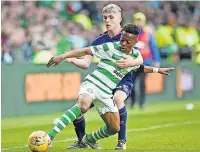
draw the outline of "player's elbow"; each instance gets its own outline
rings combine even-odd
[[[88,69],[90,67],[90,63],[85,62],[82,67],[82,69]]]
[[[89,65],[87,64],[83,66],[82,69],[84,69],[84,70],[89,68]]]
[[[86,64],[85,67],[85,69],[88,69],[90,66],[90,64]]]
[[[92,53],[91,49],[89,48],[91,47],[87,47],[86,49],[85,47],[84,53],[85,51],[85,55],[91,55]]]

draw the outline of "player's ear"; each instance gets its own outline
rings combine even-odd
[[[120,24],[122,21],[122,17],[120,17]]]

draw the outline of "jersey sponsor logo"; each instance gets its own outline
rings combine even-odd
[[[121,78],[123,78],[123,76],[119,71],[115,70],[112,72],[117,76]]]

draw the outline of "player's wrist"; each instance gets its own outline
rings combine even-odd
[[[153,73],[158,73],[159,72],[159,68],[153,67]]]
[[[61,60],[63,60],[67,58],[65,54],[62,54],[59,56]]]

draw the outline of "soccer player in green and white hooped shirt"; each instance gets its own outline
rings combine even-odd
[[[138,66],[130,67],[122,70],[118,67],[123,56],[134,59],[140,54],[132,48],[137,41],[137,38],[140,30],[135,25],[131,24],[127,24],[122,30],[121,38],[119,43],[108,43],[101,45],[89,47],[81,49],[74,50],[64,54],[51,58],[46,67],[52,66],[51,65],[55,66],[65,59],[73,57],[79,57],[85,55],[93,55],[102,59],[97,68],[94,72],[86,77],[84,82],[81,85],[77,102],[73,107],[64,113],[58,122],[54,127],[49,133],[49,135],[52,140],[55,138],[56,134],[63,130],[67,125],[83,114],[87,112],[92,102],[95,104],[96,108],[104,121],[106,125],[102,127],[98,130],[90,134],[88,134],[83,138],[83,142],[89,146],[94,149],[100,149],[96,141],[113,135],[119,131],[119,113],[117,108],[112,98],[112,91],[116,86],[119,81],[123,78],[123,76],[132,70],[136,69]],[[169,71],[173,70],[173,68],[160,68],[158,72],[162,74],[168,74]],[[155,72],[152,67],[146,67],[141,71],[146,72]]]
[[[119,125],[119,113],[117,108],[112,98],[112,91],[123,77],[129,72],[139,67],[140,66],[135,66],[124,69],[120,69],[115,63],[120,60],[124,56],[134,59],[140,54],[132,48],[137,41],[140,30],[138,27],[132,24],[128,24],[123,27],[120,42],[118,43],[106,43],[102,45],[88,47],[86,48],[74,50],[58,56],[52,58],[47,65],[47,67],[51,66],[51,65],[55,66],[65,59],[73,57],[78,57],[86,55],[92,55],[102,59],[92,74],[89,74],[81,85],[77,102],[72,108],[65,112],[58,122],[54,127],[49,133],[49,135],[52,139],[70,123],[83,114],[87,112],[91,104],[93,103],[104,121],[106,125],[101,127],[100,129],[90,134],[88,134],[83,138],[83,142],[87,143],[91,147],[95,149],[97,148],[96,141],[100,139],[106,138],[118,132],[120,128]]]

